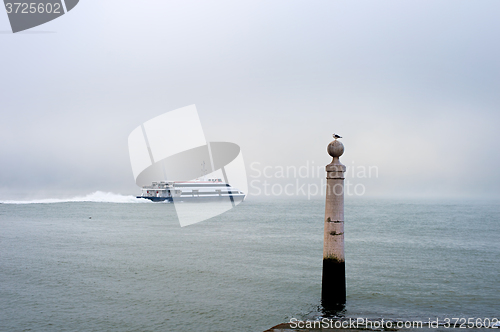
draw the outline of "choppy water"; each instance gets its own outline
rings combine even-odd
[[[307,319],[317,316],[320,301],[324,204],[322,200],[288,199],[248,200],[221,216],[184,228],[179,227],[173,204],[155,203],[137,204],[133,197],[98,193],[85,198],[33,202],[29,204],[0,204],[0,331],[261,331],[292,318]],[[425,319],[437,317],[500,317],[500,205],[486,202],[430,202],[359,199],[346,202],[346,231],[347,317],[407,319]]]

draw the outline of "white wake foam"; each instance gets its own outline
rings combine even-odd
[[[118,194],[107,192],[96,191],[96,192],[89,194],[85,196],[77,196],[72,198],[60,199],[43,199],[24,201],[13,201],[15,200],[0,201],[0,203],[5,204],[46,204],[55,203],[78,202],[93,202],[116,203],[151,203],[151,200],[136,198],[135,196]]]

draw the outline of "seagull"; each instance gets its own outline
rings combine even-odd
[[[335,139],[342,138],[342,137],[337,134],[334,133],[333,136]]]

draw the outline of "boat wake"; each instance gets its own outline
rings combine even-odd
[[[16,201],[12,200],[0,201],[0,204],[47,204],[56,203],[79,202],[91,202],[114,203],[152,203],[151,201],[144,199],[139,199],[134,196],[130,195],[124,195],[107,192],[96,191],[96,192],[89,194],[85,196],[78,196],[70,198],[60,199],[42,199],[22,201]]]

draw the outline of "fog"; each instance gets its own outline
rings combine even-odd
[[[6,12],[0,12],[0,199],[68,196],[99,191],[138,195],[128,155],[127,138],[133,129],[151,118],[187,105],[196,104],[207,141],[232,141],[240,146],[247,168],[249,179],[285,185],[294,181],[290,178],[257,176],[256,168],[274,170],[278,167],[325,166],[330,160],[325,148],[335,132],[340,134],[346,150],[340,161],[351,167],[377,167],[377,176],[355,177],[351,181],[364,185],[366,196],[395,197],[485,197],[500,198],[500,159],[496,139],[500,121],[500,2],[496,1],[220,1],[100,1],[82,0],[72,11],[53,21],[24,32],[12,34]],[[319,176],[300,179],[306,183],[317,183]]]

